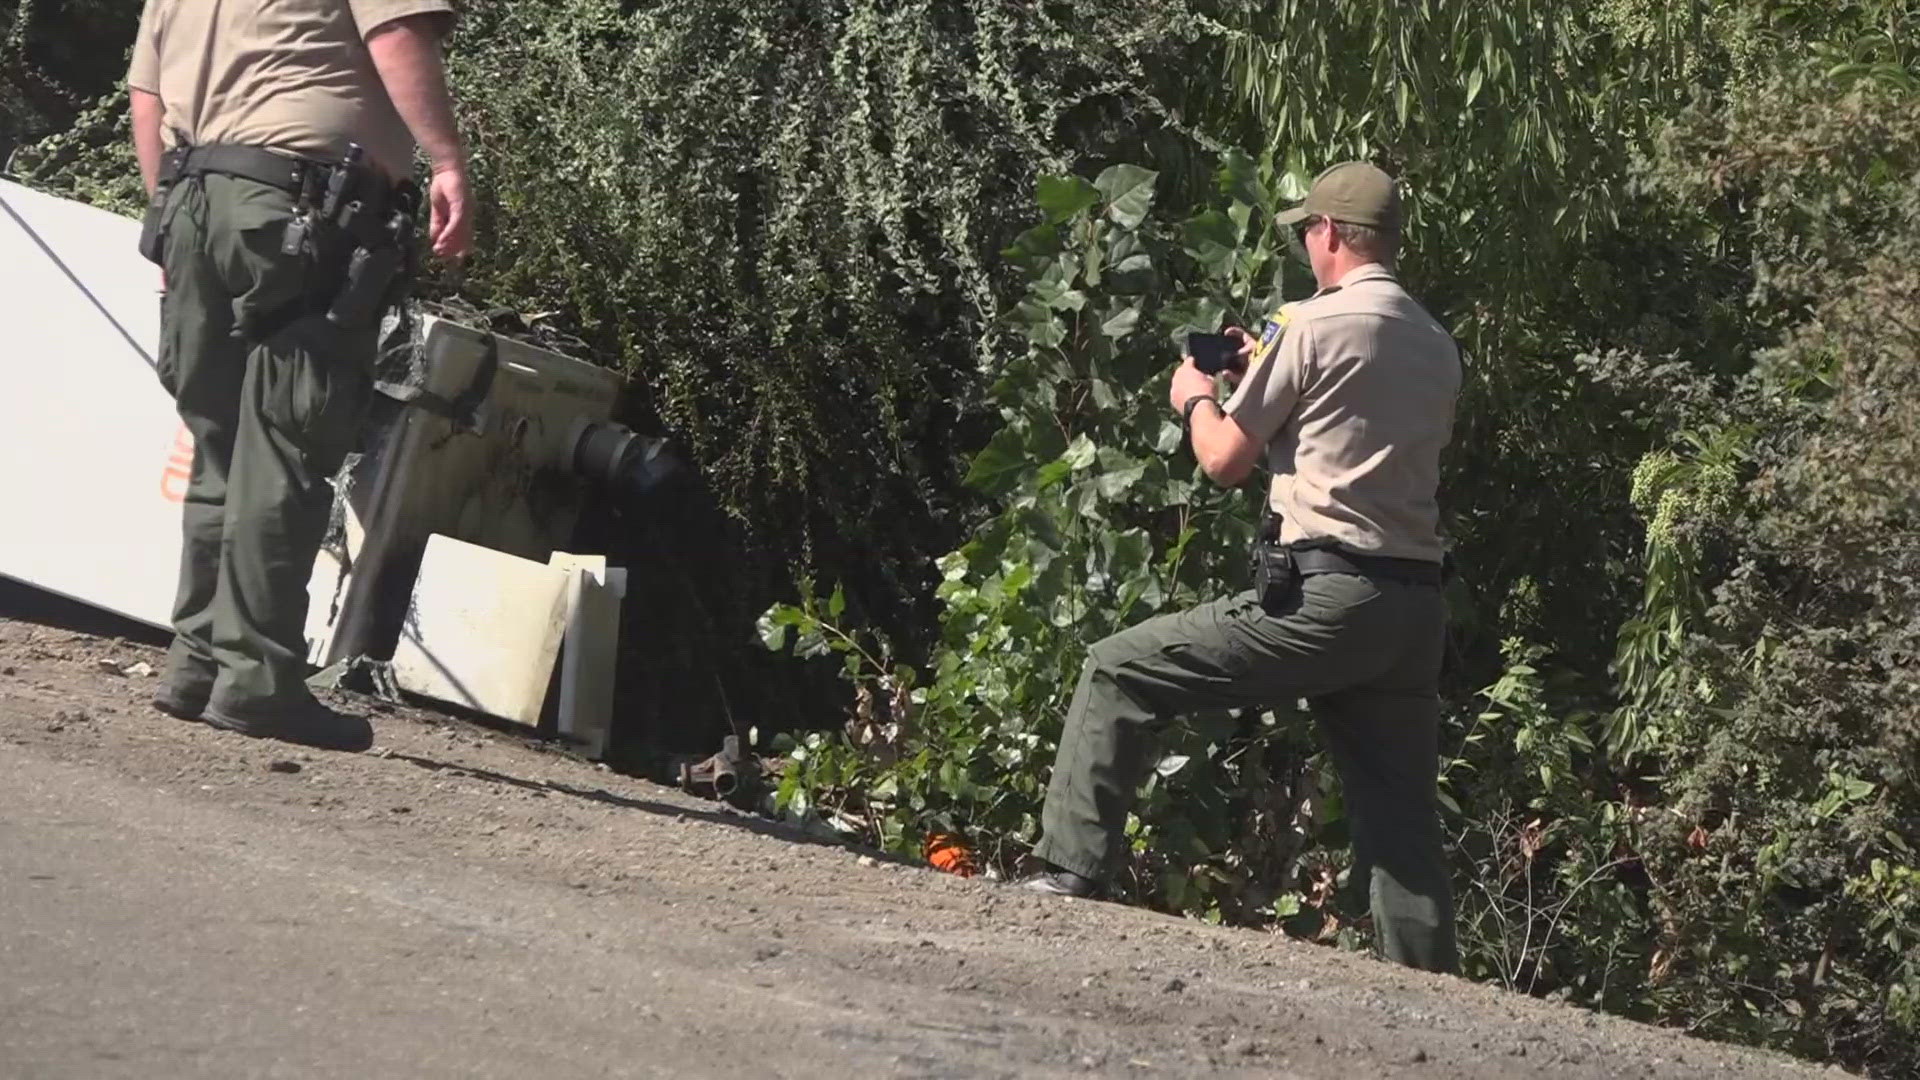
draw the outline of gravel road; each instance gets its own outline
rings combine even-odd
[[[1295,1077],[1804,1077],[1843,1074],[1259,933],[1218,928],[1112,905],[1045,898],[860,855],[488,729],[411,708],[375,713],[376,750],[353,757],[252,740],[164,717],[144,705],[155,679],[125,670],[160,657],[148,646],[0,617],[0,1073],[10,1077],[545,1076],[831,1077],[1254,1076]]]

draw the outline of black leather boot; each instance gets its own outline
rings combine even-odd
[[[1092,897],[1098,890],[1098,882],[1071,871],[1046,864],[1046,869],[1019,879],[1013,883],[1016,887],[1044,894],[1082,898]]]

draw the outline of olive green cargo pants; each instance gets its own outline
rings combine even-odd
[[[256,342],[238,335],[236,325],[253,323],[325,288],[338,273],[280,249],[293,198],[269,185],[221,174],[181,180],[168,195],[164,257],[166,276],[158,373],[196,443],[183,514],[184,543],[167,674],[171,694],[182,701],[213,700],[229,711],[256,712],[298,704],[305,698],[307,585],[332,504],[331,478],[354,443],[370,399],[375,330],[343,331],[309,309]]]
[[[1267,614],[1251,592],[1145,622],[1093,645],[1067,716],[1043,813],[1037,858],[1089,878],[1103,879],[1123,837],[1125,820],[1147,772],[1153,732],[1166,718],[1198,710],[1265,706],[1307,697],[1342,778],[1357,866],[1371,866],[1370,903],[1383,953],[1395,962],[1447,972],[1457,966],[1450,884],[1437,808],[1438,679],[1444,640],[1445,608],[1439,588],[1347,574],[1316,574],[1302,579],[1279,614]]]

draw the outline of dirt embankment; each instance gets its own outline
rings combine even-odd
[[[14,973],[0,993],[0,1056],[32,1075],[523,1075],[532,1066],[554,1075],[1035,1076],[1804,1077],[1823,1070],[1262,934],[1216,928],[1111,905],[1048,899],[859,855],[496,732],[410,708],[376,712],[377,749],[351,757],[250,740],[167,718],[146,707],[159,650],[0,617],[0,822],[0,958]]]

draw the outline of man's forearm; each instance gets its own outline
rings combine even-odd
[[[161,121],[163,109],[158,95],[139,89],[129,89],[130,109],[133,139],[136,156],[146,191],[150,197],[156,189],[162,153]]]
[[[464,157],[445,78],[441,47],[442,18],[430,14],[399,18],[376,29],[366,42],[375,67],[394,106],[436,171],[464,168]],[[389,167],[404,168],[404,163],[387,163]]]
[[[1192,411],[1189,435],[1192,449],[1204,472],[1219,485],[1231,487],[1243,482],[1251,471],[1258,448],[1216,402],[1202,402]]]

